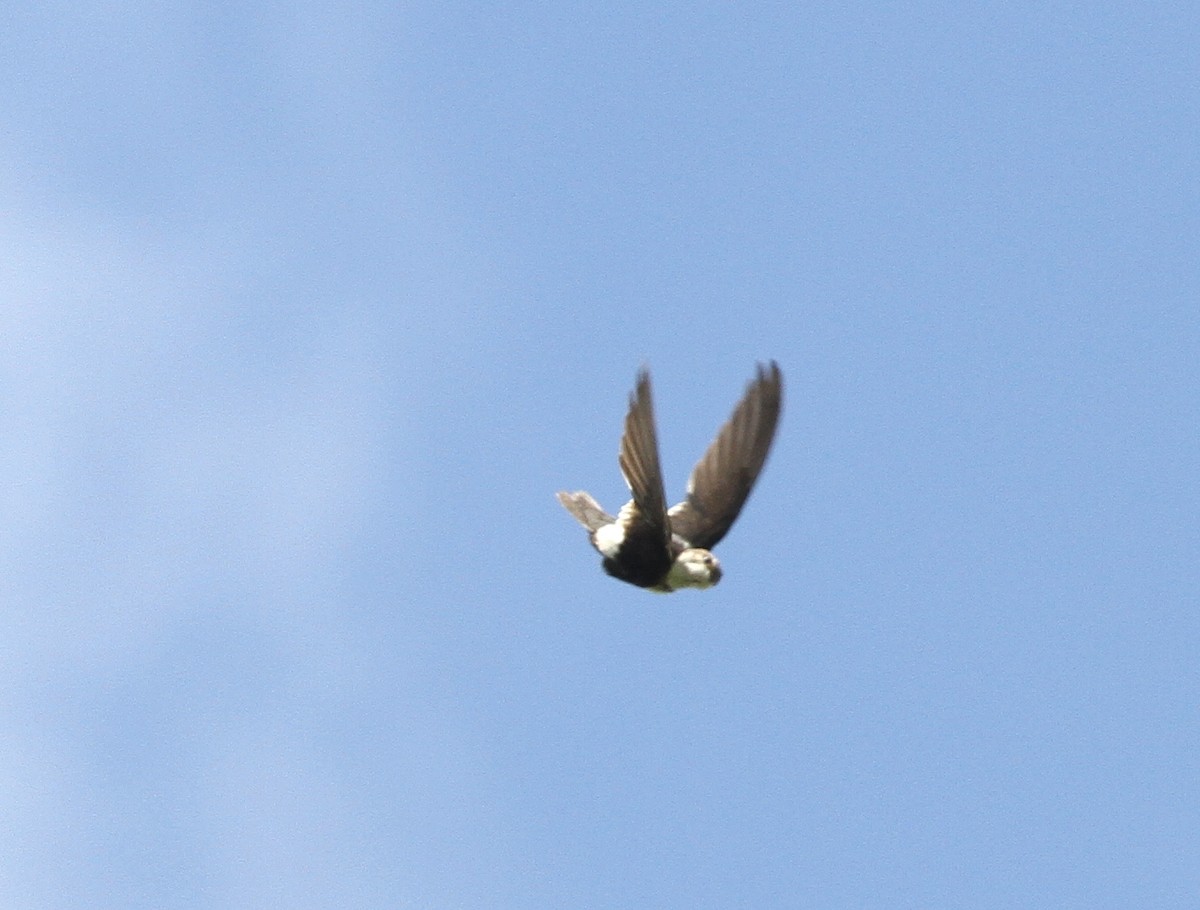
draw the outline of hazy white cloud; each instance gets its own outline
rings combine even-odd
[[[387,405],[375,331],[351,311],[313,327],[288,311],[254,313],[253,351],[226,326],[247,318],[234,289],[225,301],[214,288],[237,289],[238,278],[220,249],[182,249],[100,225],[27,215],[8,221],[0,238],[0,296],[11,303],[0,315],[0,381],[5,389],[0,461],[7,485],[0,530],[4,562],[0,630],[4,782],[0,793],[10,845],[6,894],[31,906],[69,900],[70,881],[50,868],[62,851],[103,866],[120,838],[126,850],[153,849],[149,813],[166,812],[182,843],[205,845],[191,872],[225,877],[243,898],[271,889],[266,879],[285,875],[301,895],[311,863],[297,847],[339,810],[338,781],[304,733],[343,706],[357,680],[356,633],[339,610],[344,591],[340,567],[390,463],[386,443],[405,419]],[[262,853],[262,834],[238,816],[246,812],[271,826],[286,864]],[[247,811],[250,793],[269,801],[274,790],[280,805]]]
[[[171,617],[169,590],[190,587],[196,576],[259,578],[258,589],[275,591],[320,573],[355,529],[369,490],[380,478],[381,437],[402,415],[380,413],[382,380],[369,326],[333,323],[314,333],[283,310],[256,332],[257,351],[224,343],[225,323],[238,320],[241,300],[216,300],[211,284],[235,284],[210,251],[174,250],[75,226],[30,224],[28,220],[0,237],[0,255],[11,264],[0,291],[9,302],[0,326],[6,405],[0,452],[12,490],[3,505],[3,540],[11,605],[43,621],[56,612],[65,624],[44,647],[77,660],[97,646],[126,649]]]

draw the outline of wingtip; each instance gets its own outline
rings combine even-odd
[[[644,362],[638,368],[636,376],[636,387],[640,388],[644,385],[649,385],[650,381],[650,369],[649,364]]]
[[[640,400],[645,399],[649,402],[652,400],[650,372],[648,364],[644,363],[638,370],[636,377],[635,386],[629,397],[629,403],[631,411],[637,405]]]
[[[782,371],[777,361],[772,359],[764,363],[760,362],[756,366],[756,375],[754,380],[750,383],[750,387],[756,387],[781,403],[783,398],[783,378]]]

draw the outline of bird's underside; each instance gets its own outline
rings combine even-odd
[[[764,464],[776,430],[782,402],[782,374],[774,361],[759,368],[739,404],[691,473],[685,499],[668,510],[661,473],[649,375],[646,370],[640,371],[625,421],[618,461],[632,497],[615,517],[605,511],[590,494],[582,491],[558,493],[559,502],[587,529],[593,546],[603,555],[603,570],[616,578],[653,591],[668,592],[686,587],[707,588],[719,582],[723,571],[711,550],[728,532],[743,507]]]

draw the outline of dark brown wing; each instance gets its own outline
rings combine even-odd
[[[691,473],[686,500],[670,509],[670,524],[673,531],[691,546],[710,549],[724,537],[738,516],[765,462],[773,440],[782,404],[782,376],[778,365],[773,361],[766,367],[758,365],[756,376],[730,418]]]
[[[643,536],[661,540],[664,553],[669,550],[670,535],[665,495],[658,452],[649,374],[644,368],[639,372],[635,391],[630,397],[630,406],[620,447],[619,463],[637,510],[636,522],[644,527]]]

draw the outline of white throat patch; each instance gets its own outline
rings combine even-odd
[[[716,584],[720,577],[720,568],[714,557],[704,551],[690,549],[684,551],[675,561],[669,570],[665,583],[669,589],[691,588],[706,589]],[[711,561],[711,565],[705,563],[705,558]]]

